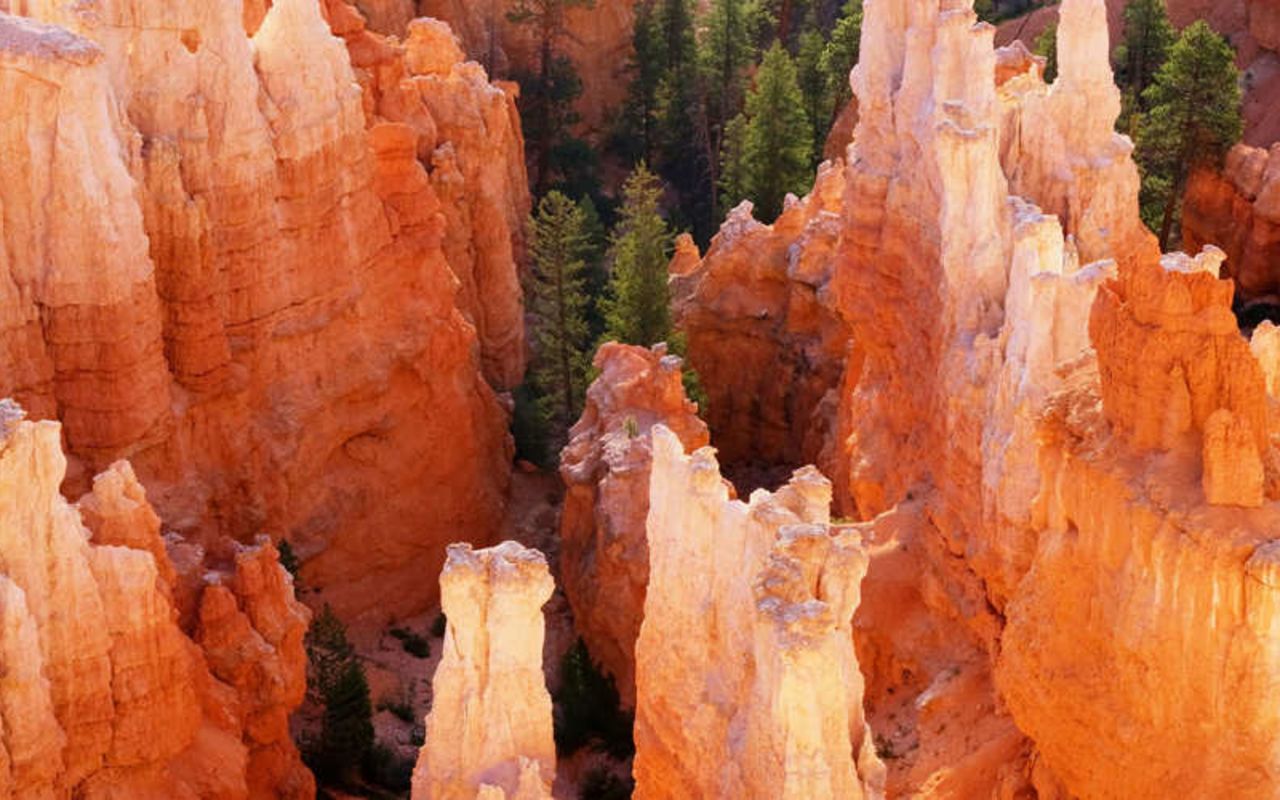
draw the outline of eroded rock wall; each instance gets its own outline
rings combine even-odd
[[[862,712],[862,679],[853,651],[850,621],[859,601],[859,587],[869,559],[856,531],[829,527],[831,484],[812,467],[798,471],[789,484],[772,495],[760,489],[746,503],[732,498],[710,447],[686,455],[681,439],[661,425],[654,428],[648,528],[651,562],[644,617],[636,647],[635,797],[858,798],[872,796],[881,777]]]
[[[17,798],[140,797],[308,798],[316,789],[288,734],[288,715],[301,703],[305,689],[305,655],[301,644],[310,613],[294,599],[292,583],[267,539],[250,548],[227,543],[230,565],[175,536],[162,542],[159,521],[126,461],[96,479],[94,490],[73,506],[58,492],[65,472],[58,422],[27,422],[16,405],[5,401],[0,408],[0,642],[5,677],[0,695],[0,718],[4,729],[0,796]],[[200,619],[181,614],[184,601],[200,607]]]
[[[1245,299],[1266,298],[1280,293],[1280,157],[1280,148],[1264,149],[1238,145],[1228,154],[1222,173],[1198,169],[1189,180],[1184,200],[1182,223],[1182,246],[1192,252],[1212,243],[1226,253],[1224,272],[1236,282],[1239,294]]]
[[[251,38],[238,5],[111,0],[74,4],[21,0],[11,10],[40,20],[0,15],[0,92],[19,113],[0,135],[9,177],[1,187],[0,392],[13,394],[36,416],[64,421],[74,488],[118,458],[129,457],[167,524],[192,536],[248,538],[263,530],[289,538],[304,561],[304,575],[340,613],[413,611],[434,601],[419,579],[442,565],[446,539],[489,540],[499,522],[509,473],[508,413],[496,391],[516,383],[523,368],[522,320],[515,263],[527,197],[514,105],[473,66],[451,62],[449,76],[410,80],[403,48],[374,39],[336,40],[314,1],[286,0],[267,7]],[[388,81],[418,104],[384,114],[362,61],[372,47]]]
[[[555,765],[551,699],[546,689],[542,663],[545,628],[542,610],[554,587],[544,556],[510,541],[479,552],[464,544],[452,545],[441,578],[442,607],[448,621],[444,642],[444,655],[432,679],[432,708],[426,719],[425,739],[413,775],[412,797],[427,800],[470,800],[480,797],[516,800],[549,800]]]
[[[709,444],[707,425],[698,417],[696,407],[684,394],[680,358],[668,354],[663,344],[651,349],[608,342],[599,348],[593,364],[600,374],[588,389],[583,415],[570,432],[570,441],[561,454],[560,471],[567,490],[561,515],[560,536],[560,578],[574,614],[575,625],[592,656],[615,681],[624,706],[635,707],[634,647],[643,615],[650,560],[645,523],[648,514],[653,427],[659,423],[676,433],[688,452]]]

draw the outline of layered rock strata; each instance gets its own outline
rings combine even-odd
[[[411,81],[404,92],[438,99],[412,107],[412,124],[377,112],[373,87],[362,93],[351,64],[363,51],[334,38],[314,1],[282,0],[267,8],[250,38],[239,5],[101,0],[76,4],[21,0],[10,10],[42,21],[0,14],[0,93],[18,114],[0,133],[9,178],[1,186],[0,392],[14,394],[36,417],[62,420],[72,460],[72,486],[127,455],[169,526],[210,541],[223,534],[245,539],[264,529],[289,538],[304,561],[305,578],[341,613],[413,611],[431,604],[433,590],[419,591],[422,576],[439,569],[448,539],[488,540],[498,524],[509,473],[507,413],[495,390],[516,382],[524,362],[515,263],[523,165],[511,99],[472,67],[453,63],[448,77]],[[479,210],[485,196],[509,194],[508,208]],[[387,45],[391,65],[403,62],[403,49]],[[471,187],[508,176],[484,192]]]
[[[1262,298],[1280,294],[1280,154],[1280,147],[1273,147],[1270,151],[1238,144],[1228,155],[1222,173],[1201,169],[1190,176],[1184,200],[1182,220],[1182,244],[1191,252],[1211,243],[1226,253],[1224,272],[1235,281],[1241,296],[1245,298]]]
[[[551,701],[545,685],[542,662],[545,627],[541,610],[554,588],[544,556],[510,541],[489,549],[476,551],[466,544],[452,545],[440,579],[443,610],[448,620],[444,643],[444,655],[432,679],[432,708],[426,719],[425,739],[413,774],[412,797],[427,800],[471,800],[477,798],[520,800],[549,800],[555,765]]]
[[[733,210],[705,256],[700,258],[691,240],[683,238],[670,269],[675,323],[687,338],[690,365],[709,388],[706,416],[720,453],[729,462],[754,460],[795,465],[818,462],[831,435],[829,427],[849,344],[849,331],[831,305],[828,289],[835,267],[835,252],[841,229],[844,175],[841,163],[823,165],[811,194],[803,200],[791,202],[771,226],[754,220],[749,202]]]
[[[668,354],[663,344],[651,349],[606,342],[598,351],[593,364],[600,374],[588,389],[583,415],[570,432],[570,441],[561,454],[560,470],[566,489],[560,524],[560,579],[574,614],[575,624],[595,661],[615,680],[624,706],[634,707],[634,647],[643,615],[650,558],[645,525],[648,512],[653,427],[660,423],[676,434],[688,452],[709,444],[707,427],[697,415],[697,408],[684,394],[680,358]]]
[[[918,591],[930,617],[964,627],[987,662],[921,685],[906,677],[917,664],[937,664],[932,638],[921,642],[930,659],[914,657],[911,643],[859,628],[854,637],[871,670],[872,725],[890,725],[891,690],[917,691],[911,725],[941,719],[947,704],[986,693],[999,733],[995,750],[963,731],[919,733],[914,752],[889,762],[890,786],[951,788],[964,797],[1036,791],[1043,796],[1160,797],[1167,794],[1269,796],[1280,783],[1275,772],[1274,581],[1266,577],[1272,546],[1275,453],[1267,388],[1275,373],[1273,332],[1263,327],[1253,347],[1235,331],[1231,285],[1218,277],[1222,252],[1161,257],[1139,220],[1130,141],[1111,132],[1119,99],[1107,70],[1103,0],[1065,0],[1057,39],[1062,76],[1046,87],[1035,68],[998,76],[991,27],[978,24],[966,2],[867,3],[861,63],[853,75],[860,117],[845,169],[844,202],[830,291],[862,358],[845,372],[836,430],[836,494],[878,535],[881,530],[915,549]],[[875,561],[866,590],[900,592],[901,581],[877,572]],[[639,647],[640,708],[644,709],[644,649]],[[945,753],[969,775],[962,780],[938,756]]]
[[[5,677],[0,688],[0,718],[4,733],[0,756],[0,796],[20,798],[129,797],[309,798],[316,788],[288,734],[288,714],[301,703],[305,690],[305,656],[301,642],[311,614],[294,599],[292,583],[267,539],[250,548],[228,544],[223,557],[206,557],[202,548],[173,537],[161,540],[159,521],[125,461],[96,479],[93,491],[73,507],[58,491],[66,469],[57,422],[26,422],[17,406],[6,401],[0,408],[0,657]]]
[[[798,471],[789,484],[772,495],[760,489],[747,503],[733,499],[709,447],[687,456],[680,438],[661,425],[654,428],[649,517],[650,581],[636,653],[635,797],[858,798],[873,796],[880,770],[862,714],[862,679],[853,650],[850,625],[869,558],[856,532],[829,527],[831,484],[811,467]]]

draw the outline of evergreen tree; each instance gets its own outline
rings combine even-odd
[[[570,7],[592,7],[595,0],[516,0],[507,17],[510,22],[532,28],[537,42],[536,70],[516,75],[521,87],[520,107],[523,128],[530,154],[532,186],[535,195],[543,195],[557,178],[577,188],[591,181],[594,171],[594,155],[588,146],[572,135],[572,128],[580,120],[574,106],[582,91],[581,82],[572,63],[560,50],[560,41],[566,35],[565,14]]]
[[[1139,111],[1146,111],[1143,96],[1167,58],[1168,51],[1178,36],[1168,18],[1164,0],[1131,0],[1124,10],[1124,36],[1114,55],[1117,82],[1134,100]]]
[[[1143,100],[1149,109],[1140,122],[1138,141],[1138,161],[1144,172],[1144,216],[1150,223],[1159,217],[1158,232],[1162,249],[1169,245],[1180,197],[1191,169],[1200,164],[1217,164],[1242,135],[1241,98],[1234,51],[1228,42],[1201,20],[1187,27],[1170,50],[1168,59],[1156,74],[1155,81],[1145,92]]]
[[[822,54],[821,67],[826,76],[828,88],[836,114],[853,98],[849,82],[850,72],[859,60],[861,31],[863,16],[863,0],[847,0]]]
[[[615,146],[624,156],[635,162],[653,160],[657,143],[656,127],[658,95],[663,75],[663,49],[658,20],[658,0],[641,0],[636,5],[632,36],[633,56],[627,67],[631,77],[626,100],[619,118],[619,128],[615,133]]]
[[[704,123],[706,127],[704,161],[710,172],[710,181],[718,187],[722,184],[718,169],[729,123],[741,110],[745,96],[749,70],[754,60],[754,43],[763,23],[762,12],[757,0],[712,0],[709,9],[699,23],[704,35],[700,43],[699,58],[705,95]],[[717,222],[723,214],[717,201],[713,206],[713,217]]]
[[[530,223],[531,274],[526,287],[528,310],[533,321],[534,357],[530,373],[530,381],[538,397],[541,416],[549,424],[554,444],[562,444],[568,430],[578,418],[586,388],[591,339],[586,317],[588,303],[586,288],[587,223],[583,209],[558,191],[551,191],[540,203]]]
[[[327,604],[312,623],[305,640],[310,672],[309,689],[325,707],[320,738],[306,748],[309,765],[323,781],[345,781],[364,765],[373,748],[374,736],[369,689],[364,670],[347,637],[345,627]]]
[[[660,183],[642,162],[633,172],[624,185],[620,220],[614,231],[610,251],[612,266],[609,297],[606,303],[606,339],[648,347],[667,339],[671,331],[667,277],[667,268],[670,256],[671,234],[659,211]]]
[[[803,104],[813,138],[810,150],[811,166],[816,166],[824,149],[825,137],[834,117],[826,75],[822,69],[822,57],[827,44],[817,28],[816,18],[811,17],[805,30],[801,32],[798,38],[796,61],[797,82],[803,99]]]
[[[747,126],[743,151],[743,168],[748,196],[754,201],[759,219],[772,222],[780,212],[787,192],[804,193],[812,179],[811,155],[813,139],[810,123],[803,109],[803,99],[798,85],[795,65],[780,44],[775,43],[766,53],[747,101]]]
[[[1058,70],[1057,43],[1058,23],[1054,20],[1045,29],[1035,40],[1033,50],[1034,54],[1045,58],[1044,77],[1045,81],[1051,83],[1056,80]]]
[[[703,101],[705,94],[697,56],[692,0],[663,0],[657,11],[657,23],[660,34],[663,71],[657,95],[656,110],[657,170],[675,191],[684,218],[698,235],[709,235],[712,222],[712,171],[707,158],[711,151],[711,137]]]
[[[719,177],[720,205],[725,210],[731,209],[748,196],[748,183],[745,154],[748,123],[745,113],[739,113],[727,125],[721,152],[721,165]]]

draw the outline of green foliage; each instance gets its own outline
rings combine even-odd
[[[811,167],[815,167],[820,160],[827,132],[834,117],[834,107],[829,90],[828,75],[822,70],[822,60],[827,44],[816,27],[803,31],[798,38],[798,47],[795,62],[798,86],[803,100],[803,105],[813,137],[810,149]]]
[[[580,640],[566,653],[560,665],[560,686],[555,698],[554,728],[557,751],[563,755],[569,755],[590,744],[621,760],[635,753],[632,738],[632,717],[620,709],[619,698],[613,680],[602,675],[593,663],[584,643]]]
[[[747,165],[745,156],[748,121],[745,113],[739,113],[727,125],[721,151],[721,165],[719,178],[720,204],[723,209],[731,209],[748,196],[748,186]]]
[[[531,267],[525,291],[527,309],[531,322],[534,354],[527,381],[537,398],[539,415],[545,424],[551,444],[557,447],[563,443],[569,429],[578,418],[586,390],[592,340],[587,318],[590,302],[586,285],[586,258],[589,246],[586,216],[582,208],[560,192],[552,191],[543,198],[529,224]]]
[[[1136,111],[1143,112],[1147,110],[1144,94],[1167,59],[1168,52],[1178,36],[1169,20],[1164,0],[1131,0],[1124,10],[1124,36],[1113,55],[1117,83],[1132,100]]]
[[[1201,20],[1185,28],[1169,51],[1168,59],[1156,74],[1155,81],[1144,93],[1143,101],[1149,109],[1138,124],[1137,157],[1144,176],[1144,219],[1160,219],[1158,232],[1162,248],[1168,247],[1185,183],[1192,167],[1207,164],[1216,166],[1242,135],[1241,98],[1234,51],[1228,42]]]
[[[548,426],[533,388],[527,381],[513,392],[514,408],[511,425],[511,431],[516,447],[516,458],[526,461],[544,468],[551,466],[550,461],[551,447],[548,438]]]
[[[859,60],[861,31],[863,16],[863,0],[847,0],[822,54],[820,68],[825,75],[832,104],[837,113],[853,98],[849,80],[850,72]]]
[[[667,277],[667,272],[672,236],[659,210],[661,187],[657,179],[642,162],[633,172],[624,185],[620,219],[613,232],[610,254],[612,269],[608,297],[605,301],[606,337],[610,340],[649,347],[667,338],[671,330]]]
[[[682,383],[687,397],[698,405],[700,415],[704,420],[707,416],[708,404],[708,398],[700,380],[700,377],[687,360],[687,337],[683,331],[674,331],[668,338],[669,346],[672,353],[681,357],[684,361],[682,372]]]
[[[415,764],[415,758],[400,758],[390,748],[376,743],[371,749],[364,768],[364,773],[367,780],[393,792],[407,792],[411,786],[412,774]]]
[[[652,161],[655,155],[657,135],[655,129],[658,91],[663,79],[664,67],[661,53],[662,47],[657,11],[659,0],[641,0],[636,3],[632,39],[633,56],[628,65],[628,72],[631,76],[626,99],[613,138],[613,148],[632,162]]]
[[[1058,24],[1055,20],[1047,26],[1035,40],[1033,48],[1034,54],[1044,57],[1046,61],[1044,72],[1044,80],[1051,83],[1056,80],[1058,72],[1057,41]]]
[[[603,766],[598,766],[589,772],[583,780],[579,792],[579,800],[627,800],[631,797],[634,790],[634,781],[629,779],[624,780]]]
[[[447,626],[447,616],[442,612],[434,618],[430,631],[432,636],[438,638],[442,638],[445,634]]]
[[[400,641],[404,651],[418,658],[423,659],[429,658],[431,653],[430,644],[428,639],[412,631],[402,628],[394,628],[390,630],[390,635]]]
[[[374,736],[369,688],[363,667],[347,637],[345,627],[327,605],[313,623],[306,640],[313,687],[324,707],[322,729],[318,740],[308,744],[306,756],[308,764],[323,782],[344,782],[350,779],[364,766],[374,744]]]
[[[572,63],[561,51],[561,40],[566,36],[565,13],[571,7],[592,7],[595,0],[517,0],[506,17],[514,24],[531,28],[536,38],[538,52],[534,70],[517,72],[516,77],[522,88],[519,104],[531,169],[531,185],[535,195],[540,196],[556,184],[574,191],[593,190],[596,166],[594,152],[582,141],[573,136],[572,130],[579,120],[574,104],[582,91],[581,81]]]
[[[781,213],[784,197],[789,192],[804,194],[812,180],[811,155],[814,141],[810,123],[805,113],[795,65],[785,50],[776,42],[765,55],[746,103],[747,122],[740,169],[745,177],[747,195],[755,202],[757,217],[770,223]]]

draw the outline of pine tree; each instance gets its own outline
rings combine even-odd
[[[718,188],[721,184],[719,166],[729,123],[740,111],[744,102],[749,70],[754,60],[754,43],[763,24],[762,13],[758,0],[712,0],[707,13],[699,20],[699,28],[705,32],[699,44],[699,60],[705,96],[704,123],[706,127],[704,160],[711,174],[709,178]],[[716,194],[711,216],[717,221],[722,217],[722,211]]]
[[[1135,110],[1142,112],[1147,111],[1144,94],[1167,59],[1169,49],[1178,37],[1168,18],[1164,0],[1132,0],[1126,7],[1124,13],[1124,37],[1114,54],[1117,82],[1125,91]]]
[[[816,17],[811,16],[798,38],[797,53],[795,62],[798,83],[813,139],[810,150],[811,166],[815,166],[821,157],[826,133],[829,129],[834,117],[828,86],[827,76],[822,69],[822,57],[827,44],[817,27]]]
[[[747,192],[754,203],[760,220],[771,221],[781,212],[784,198],[788,192],[803,193],[812,179],[811,155],[813,139],[810,123],[803,109],[803,99],[798,85],[795,65],[781,45],[776,42],[766,53],[747,101],[747,124],[743,158]]]
[[[837,114],[850,101],[852,94],[849,82],[850,72],[859,60],[861,31],[863,16],[863,0],[847,0],[822,55],[821,68],[825,74],[833,106]]]
[[[706,94],[699,67],[695,35],[692,0],[663,0],[657,11],[657,26],[660,33],[663,71],[657,95],[656,112],[657,170],[675,191],[683,216],[696,233],[708,233],[712,223],[712,170],[708,158],[711,153],[711,137],[703,99]]]
[[[561,52],[560,42],[566,34],[565,13],[571,7],[593,7],[595,0],[516,0],[507,17],[510,22],[532,28],[537,41],[536,71],[521,73],[516,76],[521,86],[520,106],[524,133],[530,153],[532,188],[535,195],[543,195],[557,177],[569,184],[589,183],[594,173],[592,150],[571,134],[579,118],[574,106],[582,91],[581,81],[571,61]]]
[[[1201,19],[1184,29],[1143,98],[1149,109],[1140,122],[1137,150],[1139,163],[1144,173],[1144,216],[1150,223],[1159,217],[1158,232],[1162,249],[1168,247],[1181,195],[1191,168],[1207,163],[1216,165],[1242,135],[1241,98],[1234,49]]]
[[[539,411],[549,426],[554,445],[562,444],[568,430],[578,418],[586,388],[589,365],[590,334],[586,317],[588,302],[585,284],[586,260],[588,244],[585,215],[582,208],[560,192],[552,191],[540,203],[530,223],[532,266],[526,290],[529,315],[533,318],[534,356],[529,378],[539,401]]]
[[[345,627],[327,604],[314,621],[305,639],[311,675],[308,688],[315,692],[324,707],[322,728],[319,739],[307,748],[309,765],[323,781],[345,781],[364,766],[374,746],[374,735],[369,688],[363,667],[347,637]]]
[[[612,266],[609,298],[606,302],[606,339],[648,347],[667,339],[671,331],[667,275],[670,252],[671,234],[659,211],[660,183],[642,162],[633,172],[624,185],[620,220],[614,231],[610,251]]]
[[[1058,69],[1057,46],[1058,23],[1054,21],[1049,24],[1035,40],[1033,48],[1034,54],[1044,57],[1046,61],[1044,69],[1044,81],[1051,83],[1056,80]]]
[[[657,142],[656,126],[658,94],[663,75],[662,39],[658,22],[658,0],[641,0],[636,5],[632,36],[633,54],[627,68],[631,77],[626,100],[619,118],[619,126],[614,135],[615,146],[623,156],[634,162],[649,161],[654,158]]]
[[[748,123],[745,113],[739,113],[727,125],[721,152],[721,165],[719,177],[720,204],[723,209],[731,209],[747,197],[748,189],[745,154]]]

